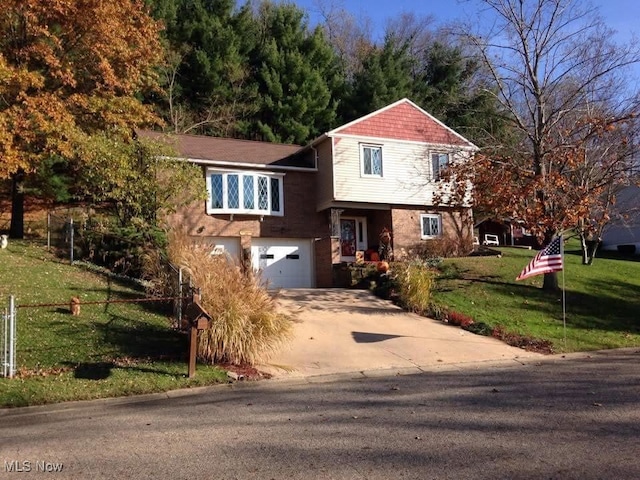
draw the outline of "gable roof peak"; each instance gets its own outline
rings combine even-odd
[[[427,112],[408,98],[403,98],[397,101],[339,127],[327,132],[327,135],[350,135],[383,138],[447,145],[454,145],[478,150],[477,146],[433,116]]]

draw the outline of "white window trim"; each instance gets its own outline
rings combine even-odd
[[[436,171],[434,167],[434,163],[433,158],[434,155],[443,155],[443,154],[448,156],[448,161],[447,165],[451,165],[453,161],[453,156],[452,152],[445,151],[441,150],[435,150],[430,152],[429,158],[431,163],[432,176],[432,180],[437,182],[442,180],[440,172],[439,163],[438,164],[438,170]]]
[[[442,236],[442,214],[420,214],[420,226],[419,224],[421,239],[425,240],[428,239],[433,239],[438,238]],[[438,224],[439,235],[424,235],[424,222],[427,218],[431,219],[433,218],[437,218]]]
[[[284,173],[261,172],[242,170],[230,170],[224,169],[208,168],[206,171],[206,183],[208,195],[206,209],[207,214],[238,214],[268,216],[284,216]],[[228,190],[227,175],[238,175],[239,204],[240,208],[228,208]],[[218,174],[222,175],[223,200],[223,208],[212,208],[212,197],[213,191],[211,178],[213,174]],[[254,208],[250,209],[244,208],[244,201],[243,176],[250,176],[254,178]],[[258,177],[263,177],[267,178],[267,192],[268,208],[264,210],[258,209]],[[272,210],[271,179],[278,179],[279,195],[280,203],[279,210]]]
[[[382,145],[378,144],[372,144],[364,143],[360,145],[360,172],[362,177],[371,178],[382,178],[384,174],[384,164],[383,149]],[[376,148],[380,150],[380,168],[381,174],[369,174],[365,173],[364,162],[364,148]],[[372,168],[373,171],[373,165]]]

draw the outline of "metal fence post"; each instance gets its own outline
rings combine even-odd
[[[181,328],[182,324],[182,309],[183,303],[182,305],[183,287],[183,271],[181,266],[178,271],[178,303],[177,320],[178,328]]]
[[[73,264],[74,260],[74,224],[72,216],[69,221],[70,229],[70,263]]]
[[[51,243],[51,212],[47,212],[47,250],[50,251]]]
[[[8,370],[8,332],[9,316],[8,311],[5,307],[3,318],[3,327],[2,350],[2,376],[7,378]]]
[[[5,377],[13,378],[16,372],[16,350],[15,346],[16,342],[16,319],[15,298],[12,294],[9,298],[8,333],[8,356],[7,361],[5,364]],[[5,337],[7,336],[5,329]]]

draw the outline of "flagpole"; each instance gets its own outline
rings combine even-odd
[[[565,283],[565,273],[566,263],[564,257],[564,243],[563,238],[560,243],[561,245],[561,254],[563,262],[562,275],[562,298],[563,320],[563,337],[565,348],[566,348],[566,306]]]

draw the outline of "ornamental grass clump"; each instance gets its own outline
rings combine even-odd
[[[399,299],[400,303],[406,308],[411,311],[420,314],[424,314],[429,311],[430,305],[431,293],[434,282],[434,273],[432,269],[423,262],[417,260],[403,263],[397,263],[393,268],[395,275],[394,279],[397,286]]]
[[[178,234],[170,236],[168,252],[172,262],[185,268],[191,276],[192,284],[200,289],[202,306],[213,318],[210,328],[199,333],[198,358],[207,363],[229,363],[239,365],[253,365],[264,362],[290,339],[292,331],[292,321],[285,315],[277,311],[275,300],[263,286],[259,277],[249,269],[245,271],[240,264],[227,255],[211,255],[211,246],[193,244],[186,235]]]

